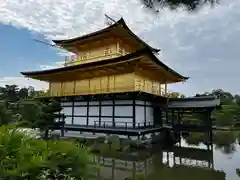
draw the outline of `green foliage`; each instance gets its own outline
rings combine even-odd
[[[147,178],[144,173],[137,173],[135,177],[135,180],[147,180]]]
[[[186,96],[184,94],[177,92],[170,92],[172,93],[168,93],[167,96],[167,97],[172,98],[183,98]]]
[[[43,102],[34,98],[38,96],[42,96],[44,93],[41,91],[35,91],[33,87],[19,89],[16,85],[7,85],[4,87],[0,88],[1,99],[0,104],[0,124],[6,124],[10,123],[14,121],[19,121],[25,126],[33,128],[39,128],[43,135],[43,138],[47,139],[49,135],[49,131],[53,130],[54,128],[58,128],[60,124],[55,121],[58,120],[64,120],[64,115],[60,113],[61,109],[61,106],[59,102],[51,100],[47,102]]]
[[[205,134],[204,133],[200,133],[194,132],[195,133],[190,133],[190,134],[189,136],[185,138],[186,142],[191,145],[200,145],[198,144],[202,143],[207,139]]]
[[[14,126],[2,126],[0,129],[0,179],[7,180],[16,180],[20,179],[25,180],[33,180],[37,179],[41,180],[46,179],[53,180],[57,179],[61,180],[66,179],[82,179],[87,177],[88,167],[90,160],[87,149],[75,144],[71,142],[63,141],[45,141],[31,138],[24,133],[19,133]]]
[[[8,103],[4,101],[0,101],[0,124],[7,124],[14,121],[14,114],[12,110],[13,109],[8,108],[7,104]]]
[[[202,7],[207,4],[211,5],[212,6],[219,2],[219,0],[204,0],[206,1],[198,0],[141,0],[145,6],[151,9],[153,9],[157,11],[158,12],[160,8],[166,7],[172,9],[182,8],[186,9],[190,11],[196,10]]]
[[[237,167],[236,172],[237,176],[240,178],[240,169],[238,168]]]
[[[35,120],[34,125],[35,127],[39,128],[41,132],[44,132],[44,137],[45,139],[48,138],[48,134],[49,130],[54,130],[52,129],[57,128],[58,123],[56,123],[59,119],[63,120],[64,116],[65,115],[60,113],[60,112],[62,108],[60,103],[56,101],[51,101],[47,103],[41,103],[40,105],[41,111],[40,109],[39,117]]]
[[[209,93],[198,94],[195,96],[212,96],[220,98],[221,104],[222,104],[222,108],[220,109],[215,109],[212,113],[212,119],[215,120],[216,125],[219,126],[231,126],[229,127],[236,125],[240,120],[240,100],[239,95],[232,95],[231,93],[223,91],[222,89],[216,89]]]

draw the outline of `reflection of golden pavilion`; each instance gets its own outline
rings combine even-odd
[[[150,180],[156,180],[160,179],[169,180],[190,180],[194,179],[199,180],[225,180],[225,173],[213,169],[213,157],[208,155],[212,154],[212,150],[207,150],[191,148],[181,147],[177,147],[169,150],[164,151],[160,150],[150,157],[142,158],[142,152],[141,155],[141,160],[137,160],[138,153],[134,153],[131,158],[129,155],[128,158],[120,157],[122,158],[104,157],[93,157],[93,164],[98,164],[102,167],[95,169],[93,175],[99,179],[109,180],[113,180],[134,179],[135,176],[140,173],[146,176]],[[170,165],[170,161],[172,161],[172,165]],[[191,163],[195,161],[195,164]],[[204,154],[206,155],[204,158]]]

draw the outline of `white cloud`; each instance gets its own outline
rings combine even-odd
[[[160,59],[164,61],[175,69],[193,78],[189,83],[184,83],[184,91],[204,89],[201,91],[207,91],[207,87],[212,88],[213,85],[217,86],[221,85],[219,78],[216,84],[216,79],[209,84],[198,84],[200,77],[212,75],[210,67],[215,66],[216,62],[221,63],[236,60],[240,55],[233,47],[239,47],[238,37],[240,24],[239,18],[240,14],[240,0],[235,0],[229,1],[225,0],[221,0],[219,5],[214,8],[205,7],[198,12],[194,13],[190,13],[180,10],[177,12],[164,9],[158,14],[149,13],[147,9],[143,8],[140,0],[133,0],[126,2],[122,0],[82,0],[80,1],[72,0],[5,0],[0,6],[0,22],[22,28],[27,28],[32,31],[40,33],[49,39],[56,39],[74,37],[98,30],[106,26],[104,14],[107,14],[117,20],[122,16],[133,31],[142,38],[157,48],[161,48],[163,51]],[[56,67],[55,64],[40,66],[43,69]],[[66,55],[66,52],[61,51],[57,52],[62,55]],[[24,84],[26,81],[17,79]],[[237,71],[233,66],[231,71]],[[197,83],[193,83],[196,78]],[[221,67],[227,67],[222,64]]]
[[[3,87],[6,85],[10,85],[14,84],[19,86],[21,88],[32,86],[33,87],[37,90],[47,90],[48,88],[48,83],[43,81],[36,80],[29,78],[27,78],[23,76],[17,76],[15,77],[6,77],[0,78],[0,86]],[[40,65],[39,70],[53,69],[56,68],[63,67],[64,63],[65,62],[60,61],[60,62],[53,63],[49,65]]]
[[[60,61],[58,62],[46,65],[40,65],[40,70],[45,70],[50,69],[59,68],[64,66],[64,61]]]
[[[45,82],[35,80],[26,78],[24,77],[4,77],[0,79],[0,86],[4,87],[6,84],[11,85],[13,85],[14,84],[19,86],[20,88],[32,86],[37,90],[47,90],[48,88],[48,84]]]
[[[151,28],[159,24],[168,24],[172,26],[177,22],[187,16],[185,12],[172,13],[168,9],[160,13],[159,15],[147,12],[148,10],[142,6],[142,3],[138,0],[129,1],[125,3],[121,0],[85,0],[79,1],[71,0],[67,1],[63,0],[11,0],[5,0],[5,4],[0,11],[0,21],[3,23],[11,24],[18,27],[23,27],[40,33],[50,38],[65,38],[78,36],[82,34],[88,33],[104,27],[105,25],[105,13],[111,16],[116,20],[123,16],[126,20],[130,27],[139,33],[151,30]]]

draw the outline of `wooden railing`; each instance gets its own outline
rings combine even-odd
[[[64,66],[71,66],[75,64],[80,64],[90,62],[111,58],[122,56],[122,54],[118,53],[110,53],[112,54],[104,55],[106,54],[101,54],[93,56],[94,55],[90,56],[81,56],[77,55],[67,56],[65,57],[65,61]]]
[[[134,82],[138,84],[136,84],[136,89],[141,90],[145,92],[152,93],[152,94],[164,96],[166,94],[165,90],[166,89],[160,86],[145,84],[144,82],[140,81],[136,81]]]
[[[116,128],[124,128],[126,129],[135,127],[135,128],[151,127],[154,127],[154,123],[152,122],[146,122],[136,123],[134,127],[134,122],[127,122],[121,121],[123,122],[118,121],[118,122],[107,121],[103,121],[99,122],[100,121],[94,121],[94,127],[97,128],[95,127],[100,127],[107,128],[107,127],[111,128],[115,127]]]

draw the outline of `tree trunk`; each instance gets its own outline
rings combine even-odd
[[[44,138],[43,136],[44,140],[48,140],[49,130],[50,129],[46,129],[44,133]]]

